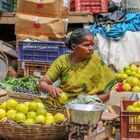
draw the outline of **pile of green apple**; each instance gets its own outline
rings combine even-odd
[[[23,102],[18,102],[14,99],[11,98],[6,101],[2,103],[1,102],[0,109],[0,119],[11,119],[16,122],[23,122],[27,125],[33,125],[35,123],[50,125],[52,124],[52,125],[57,123],[64,122],[65,118],[65,116],[61,113],[58,112],[54,115],[48,112],[47,111],[43,103],[39,101]]]
[[[130,92],[128,91],[136,92],[140,92],[140,67],[136,66],[138,65],[133,64],[132,65],[126,66],[122,69],[124,70],[121,70],[117,73],[115,74],[116,80],[119,82],[116,85],[116,89],[117,91],[121,91]]]

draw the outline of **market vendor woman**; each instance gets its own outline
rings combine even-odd
[[[80,94],[88,94],[92,95],[94,94],[98,95],[101,100],[105,102],[109,99],[110,89],[105,88],[113,79],[114,81],[114,77],[112,73],[102,59],[95,53],[94,52],[94,39],[93,35],[86,30],[84,29],[75,29],[69,36],[66,40],[66,46],[73,51],[71,52],[73,53],[62,55],[56,59],[48,70],[45,75],[40,81],[38,85],[39,90],[45,93],[49,93],[52,97],[56,98],[63,92],[67,93],[69,97],[75,97],[79,95]],[[59,79],[60,79],[60,85],[57,87],[53,85],[54,82]],[[105,93],[99,94],[97,93],[101,93],[101,91]],[[103,90],[106,89],[108,90]]]

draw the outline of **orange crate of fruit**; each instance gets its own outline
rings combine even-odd
[[[128,100],[122,100],[121,103],[121,112],[120,116],[121,120],[120,118],[121,122],[121,138],[124,139],[136,139],[136,140],[140,139],[140,100],[138,101],[136,101],[132,100],[134,101]]]

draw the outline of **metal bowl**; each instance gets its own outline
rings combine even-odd
[[[93,104],[67,104],[65,105],[69,112],[70,117],[70,121],[74,123],[83,124],[97,124],[99,121],[101,117],[102,113],[104,109],[103,107],[98,107]]]

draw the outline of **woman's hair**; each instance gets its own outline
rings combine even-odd
[[[86,36],[91,35],[93,36],[94,35],[87,30],[82,28],[78,28],[80,29],[77,29],[67,34],[65,43],[67,47],[68,48],[72,50],[72,44],[74,44],[79,45],[81,42],[82,44],[82,42]]]

